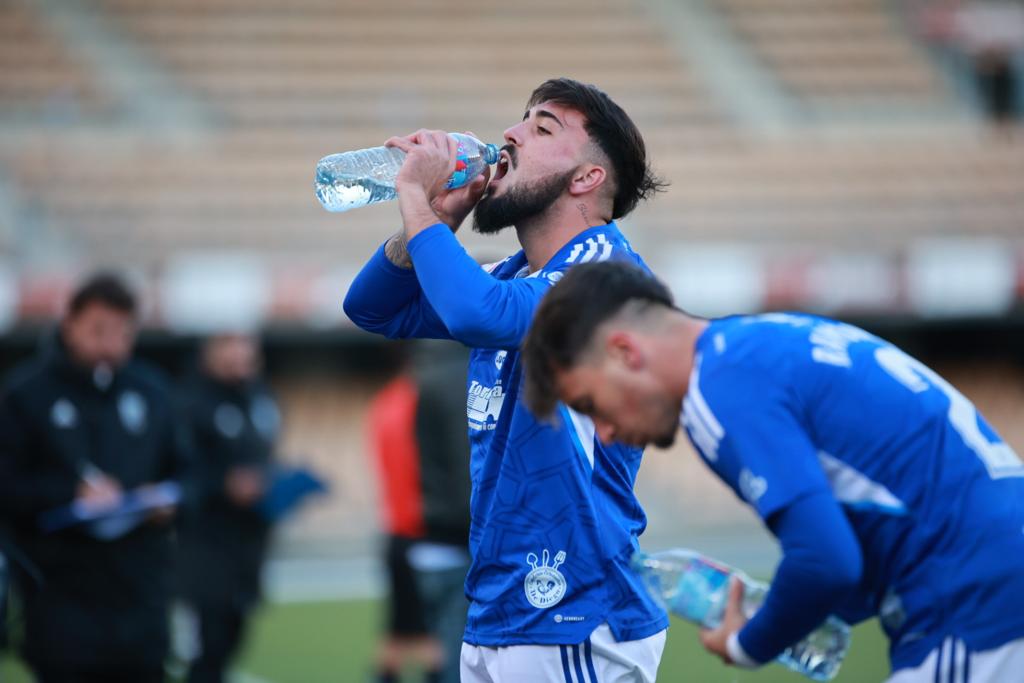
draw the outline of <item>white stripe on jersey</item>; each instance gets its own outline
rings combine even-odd
[[[829,481],[833,494],[839,502],[856,507],[869,507],[890,514],[902,515],[907,511],[904,503],[885,486],[871,479],[846,463],[823,451],[818,451],[818,459]]]
[[[612,255],[614,248],[613,242],[609,241],[606,235],[602,233],[593,237],[589,237],[583,242],[575,244],[566,259],[564,263],[585,263],[593,260],[602,261],[608,260]]]
[[[964,641],[953,637],[947,637],[916,667],[899,669],[888,678],[886,683],[1002,683],[1019,680],[1019,673],[1024,667],[1024,638],[1011,641],[1000,646],[982,651],[970,651]]]
[[[570,407],[566,406],[567,411],[571,419],[572,426],[576,433],[592,471],[594,464],[594,455],[596,432],[596,428],[592,420],[588,417],[577,412]]]
[[[709,461],[714,462],[718,457],[718,447],[725,433],[723,428],[707,404],[700,390],[699,382],[700,358],[696,359],[692,372],[683,406],[682,423],[690,432],[695,443]]]
[[[579,257],[583,250],[584,245],[581,243],[577,243],[579,244],[574,245],[570,253],[565,262],[568,263],[572,263],[576,261]]]
[[[580,263],[585,263],[590,261],[597,255],[598,249],[598,243],[592,238],[587,238],[586,243],[588,249],[580,260]],[[598,237],[604,237],[602,235]]]

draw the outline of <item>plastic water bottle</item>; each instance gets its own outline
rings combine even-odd
[[[380,146],[372,148],[330,155],[320,160],[316,169],[315,186],[316,196],[326,210],[333,212],[341,212],[379,202],[396,198],[395,180],[405,158],[405,152],[397,148]],[[456,168],[446,187],[450,189],[461,187],[483,172],[486,165],[497,163],[499,152],[497,145],[484,143],[471,136],[459,133],[449,133],[459,144],[456,160]]]
[[[754,580],[738,570],[688,549],[672,549],[653,554],[637,553],[633,559],[633,568],[643,579],[650,593],[669,611],[686,620],[708,628],[716,628],[722,621],[727,601],[730,576],[737,576],[744,584],[742,611],[749,620],[760,607],[768,591],[768,584]],[[830,616],[823,624],[802,640],[788,648],[777,658],[777,662],[814,680],[827,681],[835,677],[848,650],[850,641],[850,627],[840,619]]]

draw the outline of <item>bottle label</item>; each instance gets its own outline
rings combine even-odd
[[[468,175],[469,163],[470,159],[463,143],[459,142],[456,155],[455,170],[448,182],[446,186],[447,189],[452,189],[460,187],[468,183],[471,179]]]
[[[676,594],[670,603],[670,609],[678,615],[694,623],[708,625],[720,618],[720,612],[724,605],[724,599],[727,594],[730,572],[712,563],[696,559],[680,579]]]

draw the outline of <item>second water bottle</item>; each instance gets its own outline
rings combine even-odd
[[[728,596],[729,579],[736,575],[744,584],[742,611],[749,620],[760,607],[768,591],[768,586],[747,576],[743,573],[691,550],[674,549],[652,554],[638,553],[633,560],[633,568],[643,579],[649,591],[670,611],[680,617],[707,628],[716,628],[722,621]],[[777,659],[779,663],[814,680],[829,681],[835,676],[848,649],[850,641],[850,627],[839,618],[829,617],[823,624],[802,640],[786,649]]]

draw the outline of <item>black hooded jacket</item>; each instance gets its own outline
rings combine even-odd
[[[128,489],[173,478],[187,484],[187,451],[175,421],[168,386],[158,371],[134,360],[112,373],[94,373],[73,364],[58,336],[39,356],[12,370],[0,394],[0,514],[22,566],[15,562],[14,575],[24,603],[26,658],[54,670],[104,671],[150,667],[163,659],[166,648],[166,612],[173,580],[173,529],[169,523],[145,522],[119,539],[100,540],[79,527],[43,534],[38,525],[40,513],[71,503],[85,467],[95,466]]]
[[[181,521],[180,587],[183,597],[192,603],[244,609],[260,597],[260,572],[266,549],[269,525],[256,507],[241,507],[230,500],[225,489],[226,478],[232,467],[253,467],[268,473],[280,428],[280,417],[277,404],[267,387],[258,381],[233,384],[218,381],[202,373],[197,373],[183,385],[179,395],[179,404],[188,428],[195,457],[196,506]]]

